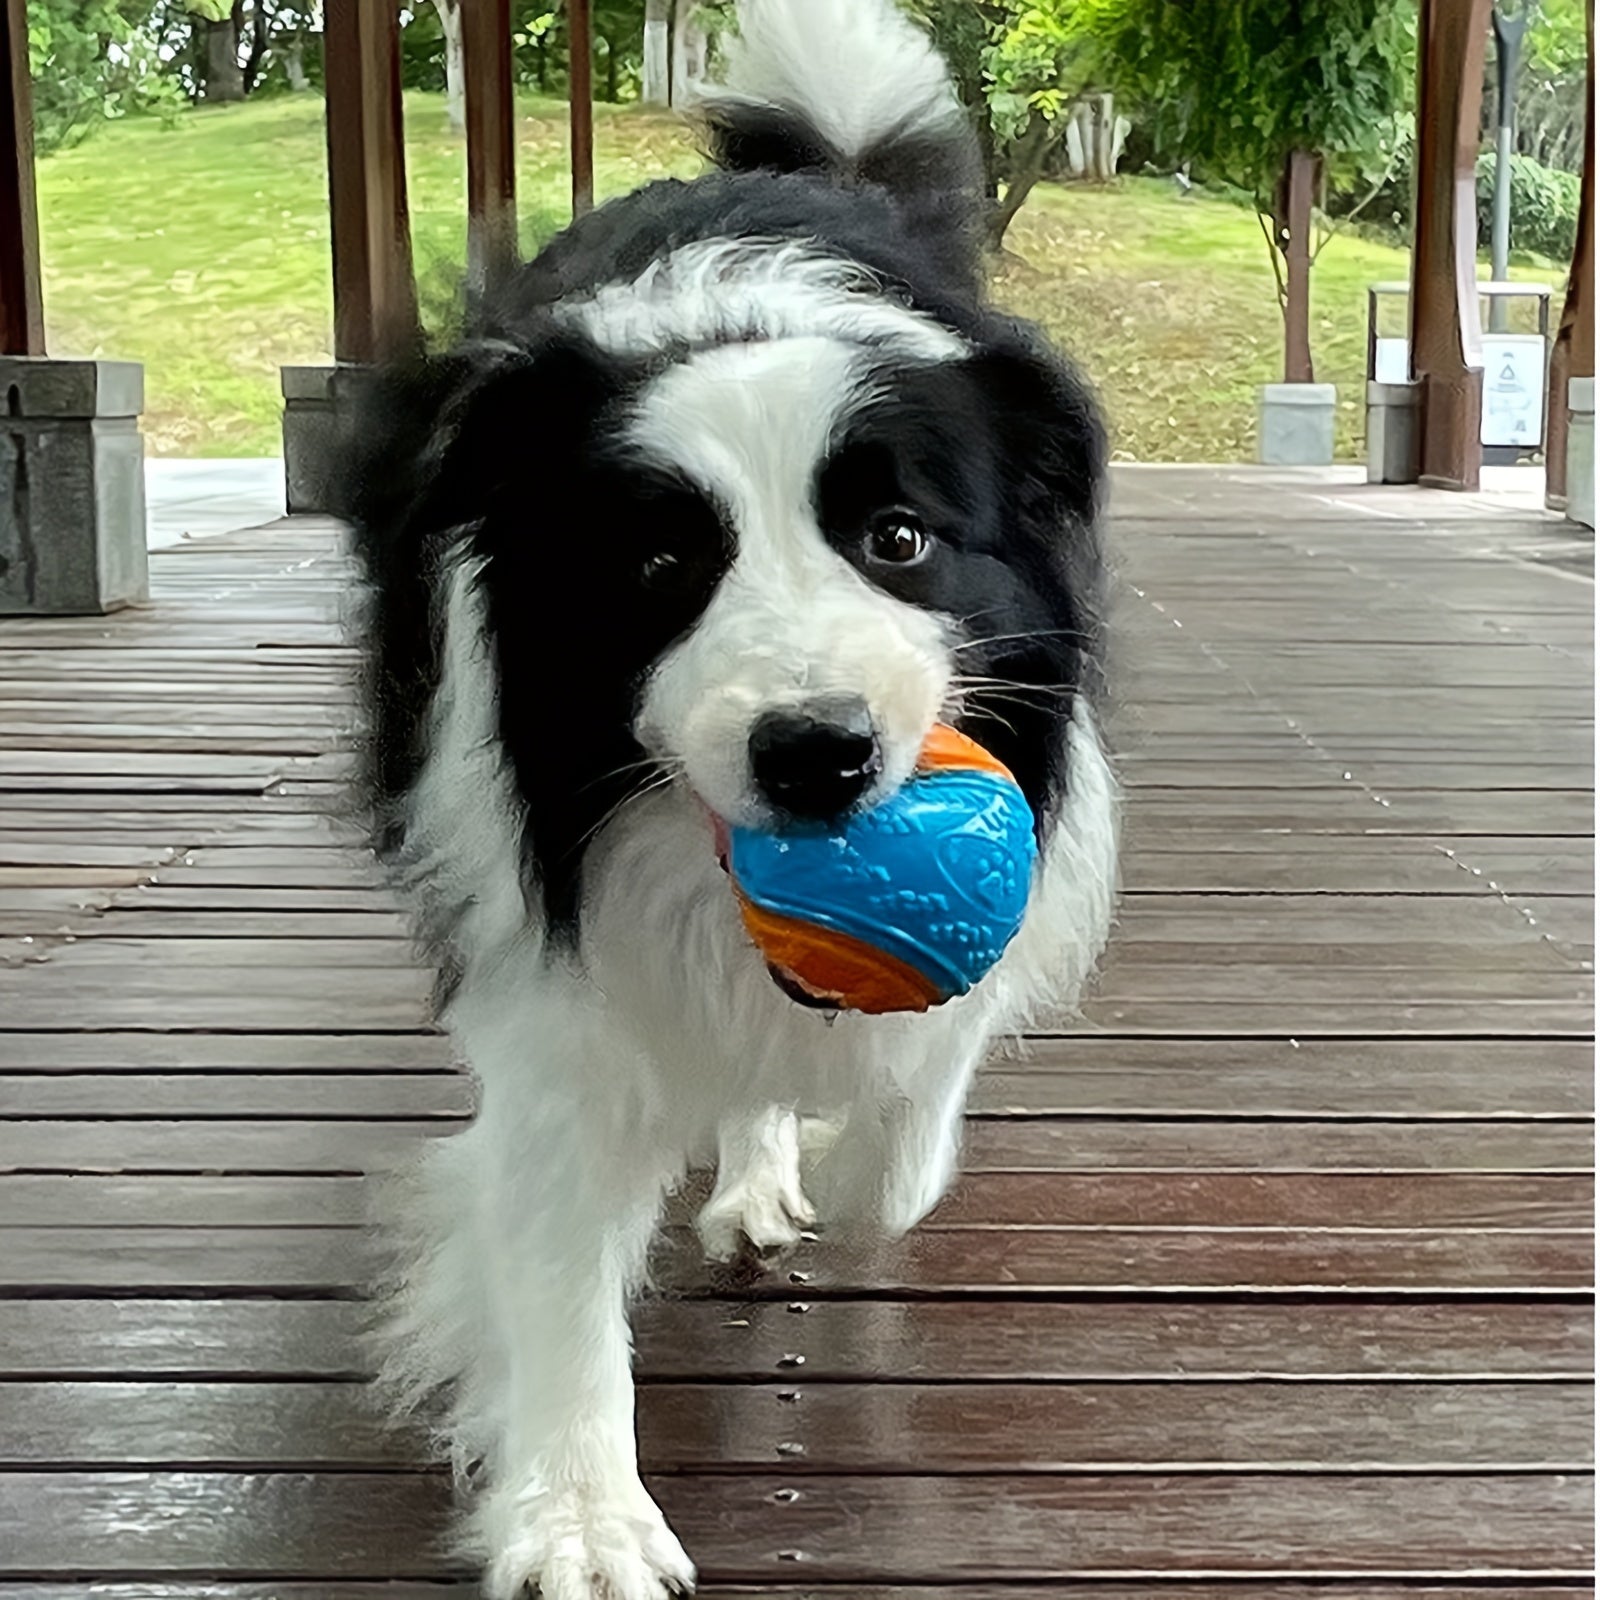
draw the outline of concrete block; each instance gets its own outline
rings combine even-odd
[[[94,615],[141,603],[148,598],[143,439],[137,424],[143,401],[143,370],[137,363],[0,356],[0,615]]]
[[[1420,433],[1419,426],[1421,385],[1414,382],[1392,383],[1369,381],[1367,385],[1366,433],[1368,482],[1393,484],[1416,483],[1420,470]]]
[[[279,369],[284,402],[283,431],[286,507],[289,514],[323,514],[336,511],[332,485],[333,453],[339,408],[348,401],[352,389],[358,385],[367,368],[352,364],[325,366],[298,366]]]
[[[1567,517],[1592,529],[1595,524],[1594,400],[1595,381],[1594,377],[1574,377],[1568,381],[1569,425],[1567,439]]]
[[[1332,384],[1278,384],[1264,385],[1260,391],[1258,449],[1259,461],[1273,465],[1329,465],[1333,460],[1337,392]]]

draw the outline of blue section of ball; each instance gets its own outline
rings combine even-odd
[[[1015,782],[982,770],[943,769],[914,778],[879,806],[822,829],[795,829],[775,833],[736,828],[731,835],[730,868],[746,896],[767,910],[832,929],[877,946],[924,974],[947,997],[967,993],[995,964],[1022,925],[1036,852],[1032,810]]]

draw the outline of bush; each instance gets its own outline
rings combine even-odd
[[[1581,180],[1576,174],[1544,166],[1530,157],[1514,154],[1511,158],[1511,242],[1513,250],[1538,254],[1563,265],[1570,260],[1575,246]],[[1363,219],[1403,238],[1411,230],[1413,180],[1409,151],[1362,213]],[[1483,151],[1477,161],[1477,222],[1480,247],[1487,250],[1492,236],[1493,193],[1496,161],[1493,151]],[[1341,217],[1357,199],[1354,194],[1331,195],[1328,208],[1334,217]]]
[[[1577,174],[1546,167],[1526,155],[1511,155],[1511,240],[1513,249],[1536,253],[1562,263],[1570,261],[1576,242],[1581,180]],[[1480,242],[1487,245],[1492,236],[1493,191],[1496,160],[1491,151],[1479,155],[1477,166],[1477,205]]]

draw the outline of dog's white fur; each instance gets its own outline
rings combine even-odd
[[[698,626],[660,661],[644,696],[637,732],[674,780],[624,807],[587,849],[581,963],[548,951],[521,898],[516,797],[495,736],[496,674],[470,562],[450,574],[443,681],[432,711],[431,758],[413,791],[406,849],[422,895],[470,908],[452,933],[463,971],[446,1020],[482,1084],[481,1113],[464,1135],[430,1144],[400,1194],[404,1270],[396,1292],[386,1375],[404,1403],[447,1389],[446,1440],[459,1469],[483,1463],[473,1540],[496,1598],[536,1583],[547,1600],[649,1600],[693,1583],[692,1567],[637,1476],[627,1315],[663,1200],[689,1165],[719,1159],[717,1189],[700,1222],[708,1252],[789,1242],[813,1215],[801,1185],[798,1113],[828,1113],[839,1135],[808,1180],[827,1225],[906,1231],[935,1204],[955,1172],[969,1080],[993,1041],[1049,1004],[1074,1001],[1108,933],[1115,874],[1116,790],[1086,701],[1070,728],[1067,796],[1040,863],[1025,925],[998,967],[969,995],[921,1016],[825,1018],[786,999],[749,945],[714,853],[705,805],[738,822],[764,820],[744,754],[757,715],[817,693],[848,692],[866,700],[884,742],[886,789],[908,777],[927,727],[960,707],[951,667],[960,624],[901,603],[867,583],[823,539],[810,505],[809,478],[840,421],[863,397],[864,367],[850,338],[787,337],[768,322],[755,342],[701,351],[667,368],[643,394],[628,430],[633,448],[683,468],[730,513],[739,553]],[[741,92],[803,103],[841,143],[871,141],[873,106],[945,117],[954,103],[941,65],[886,6],[854,0],[768,1],[745,10]],[[717,315],[718,273],[665,274],[643,307],[590,300],[580,314],[630,346]],[[768,45],[801,17],[836,40],[841,58],[814,83],[786,84],[774,62],[817,58]],[[832,262],[833,279],[765,286],[774,305],[811,292],[855,315],[860,302]],[[956,340],[886,305],[915,359],[949,359]]]

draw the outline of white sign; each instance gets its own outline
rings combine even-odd
[[[1380,383],[1391,384],[1405,384],[1409,379],[1409,340],[1402,337],[1380,337],[1376,339],[1374,378]]]
[[[1544,338],[1537,334],[1484,333],[1482,344],[1484,379],[1481,441],[1486,445],[1509,446],[1536,446],[1542,443],[1546,379]]]

